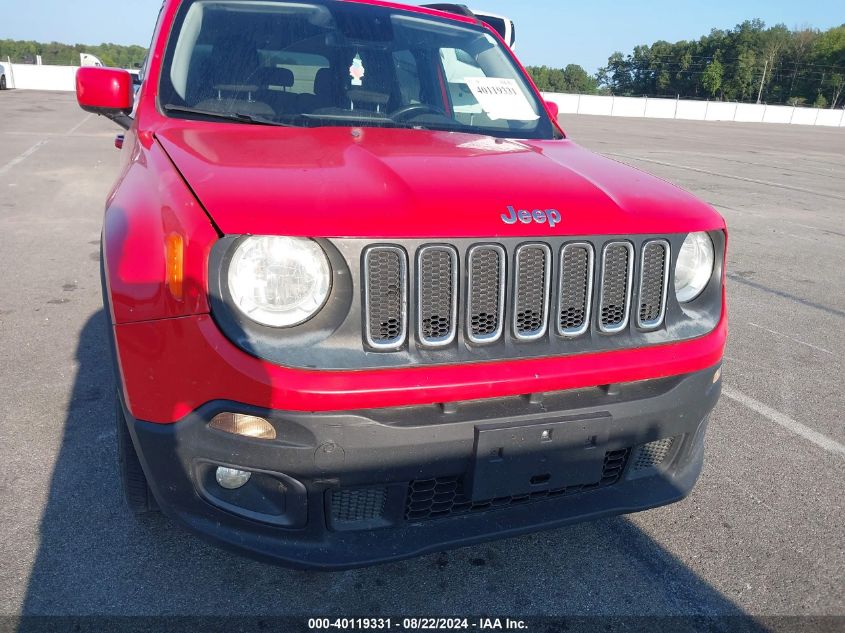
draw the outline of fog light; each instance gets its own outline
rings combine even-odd
[[[261,439],[272,440],[276,439],[276,433],[275,429],[267,420],[255,416],[232,413],[221,413],[214,417],[210,424],[211,427],[225,432],[252,438]]]
[[[235,469],[223,467],[218,467],[216,471],[216,482],[222,487],[228,490],[235,490],[244,486],[249,480],[251,476],[250,472],[243,471]]]

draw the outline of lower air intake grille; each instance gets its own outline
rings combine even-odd
[[[597,483],[574,486],[485,501],[474,502],[468,498],[464,489],[464,480],[462,476],[447,477],[424,480],[415,480],[409,484],[405,516],[408,521],[416,521],[448,517],[458,514],[482,512],[490,510],[585,492],[613,485],[619,481],[630,453],[629,449],[606,452],[602,477]]]
[[[427,345],[448,345],[454,339],[456,331],[457,305],[457,253],[450,247],[431,246],[423,248],[418,255],[418,281],[419,287],[418,314],[419,337],[421,342]]]
[[[659,326],[663,320],[665,308],[668,277],[668,264],[669,244],[664,241],[650,241],[643,246],[640,276],[639,307],[637,317],[639,326],[643,328],[651,328]]]
[[[382,516],[386,498],[386,489],[382,487],[359,489],[343,489],[332,493],[331,509],[333,521],[340,523],[357,523],[375,520]]]
[[[630,305],[631,279],[633,268],[633,248],[628,242],[615,242],[607,245],[604,250],[602,272],[600,312],[600,328],[603,332],[610,333],[617,332],[625,328],[628,322]]]
[[[638,471],[658,466],[663,463],[673,446],[676,438],[666,438],[646,444],[637,448],[633,464],[633,471]]]
[[[404,344],[407,331],[407,263],[404,251],[393,247],[374,247],[367,251],[365,257],[365,287],[367,342],[372,347],[383,349],[395,349]]]

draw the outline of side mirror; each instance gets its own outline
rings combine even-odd
[[[78,103],[83,110],[105,116],[113,120],[123,127],[128,128],[132,121],[128,116],[132,111],[134,103],[133,81],[130,73],[124,70],[108,68],[84,67],[78,70],[76,76],[76,90]]]
[[[557,121],[559,117],[559,107],[557,103],[552,101],[546,101],[545,104],[547,108],[549,113],[553,119],[553,120]]]

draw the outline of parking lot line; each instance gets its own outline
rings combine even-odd
[[[86,116],[77,124],[66,133],[66,136],[71,136],[94,115],[90,113]]]
[[[795,420],[734,388],[723,386],[722,394],[752,410],[774,423],[830,452],[845,457],[845,446],[826,436],[811,429],[805,425]]]
[[[18,156],[2,166],[0,166],[0,175],[5,173],[15,166],[23,161],[31,155],[47,142],[47,140],[41,140]]]
[[[834,356],[836,355],[832,352],[823,348],[792,337],[788,335],[762,326],[751,322],[747,323],[753,327],[786,339],[824,353]]]
[[[646,158],[634,155],[605,152],[601,152],[606,156],[655,164],[676,169],[681,169],[707,175],[736,180],[744,182],[785,189],[792,191],[828,198],[841,200],[845,200],[845,196],[779,183],[744,177],[732,174],[727,174],[685,165]]]

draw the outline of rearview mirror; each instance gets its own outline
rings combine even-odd
[[[549,113],[553,119],[553,120],[557,121],[559,117],[559,107],[557,103],[552,101],[546,101],[545,104],[547,108]]]
[[[129,72],[118,69],[94,67],[83,67],[78,70],[76,76],[76,90],[78,103],[83,110],[107,117],[113,120],[123,127],[128,128],[132,121],[128,115],[133,111],[134,97],[132,78]]]

